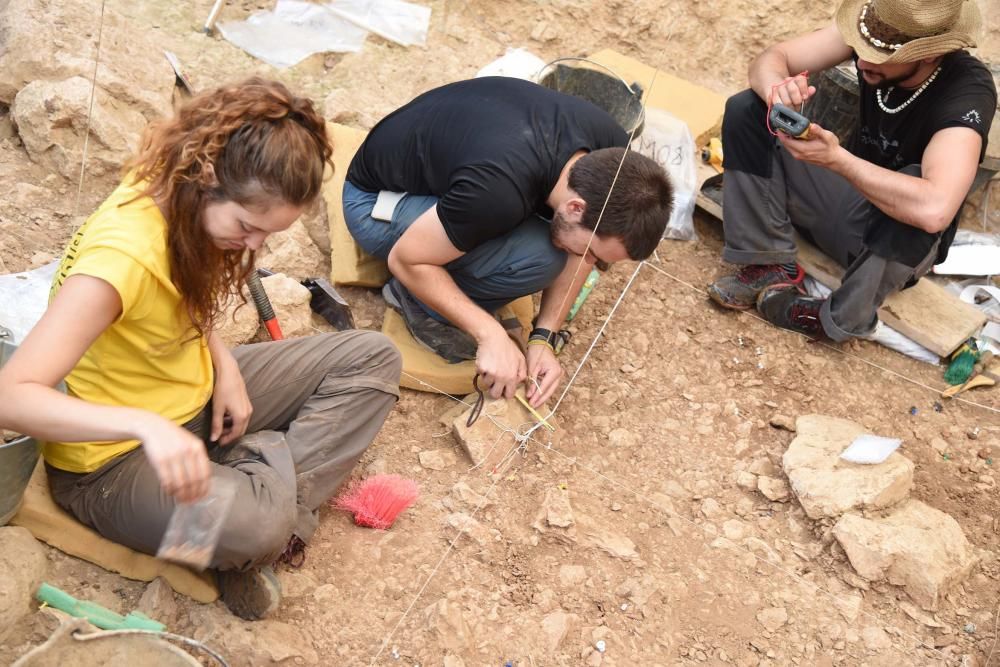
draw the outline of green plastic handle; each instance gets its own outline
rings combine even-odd
[[[106,630],[129,629],[139,629],[160,632],[165,631],[165,625],[149,618],[140,612],[134,611],[125,616],[116,613],[92,602],[78,600],[60,589],[43,582],[35,595],[39,601],[75,617],[84,618],[96,627]]]

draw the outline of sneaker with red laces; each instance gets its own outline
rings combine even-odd
[[[795,285],[787,284],[775,284],[762,289],[757,301],[757,309],[768,322],[782,328],[798,332],[817,339],[826,337],[820,318],[820,310],[825,299],[801,295]]]
[[[707,288],[709,297],[719,305],[729,309],[746,310],[752,308],[756,304],[758,295],[766,287],[777,284],[785,284],[795,286],[799,291],[804,293],[802,286],[805,275],[803,268],[796,263],[796,273],[793,277],[781,265],[746,265],[734,274],[719,278]]]

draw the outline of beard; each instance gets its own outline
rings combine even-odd
[[[884,91],[889,88],[895,87],[900,83],[914,76],[920,67],[920,63],[912,63],[912,67],[907,71],[899,75],[889,78],[882,74],[866,70],[859,70],[863,75],[877,77],[873,82],[865,78],[866,83]]]
[[[563,246],[558,242],[561,237],[566,235],[571,230],[573,223],[569,222],[563,214],[558,210],[554,210],[552,220],[550,226],[550,239],[556,247],[562,248]]]

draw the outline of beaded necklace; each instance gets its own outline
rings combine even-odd
[[[884,102],[881,88],[876,90],[876,96],[878,105],[882,111],[888,114],[895,114],[901,111],[912,103],[936,78],[941,70],[940,64],[934,71],[914,92],[908,99],[898,106],[894,108],[888,107]],[[895,85],[886,89],[885,98],[887,101],[889,95],[895,89]]]

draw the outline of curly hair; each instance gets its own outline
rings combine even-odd
[[[283,84],[257,77],[201,93],[184,104],[173,118],[151,122],[143,136],[138,153],[126,165],[136,183],[146,183],[145,194],[158,202],[167,221],[167,241],[172,281],[179,291],[197,335],[209,333],[227,296],[236,295],[245,302],[239,289],[253,268],[253,250],[226,251],[216,247],[203,226],[203,214],[206,203],[232,201],[242,206],[266,208],[276,204],[306,206],[320,194],[326,164],[331,166],[332,145],[327,136],[325,121],[308,99],[293,95]]]

